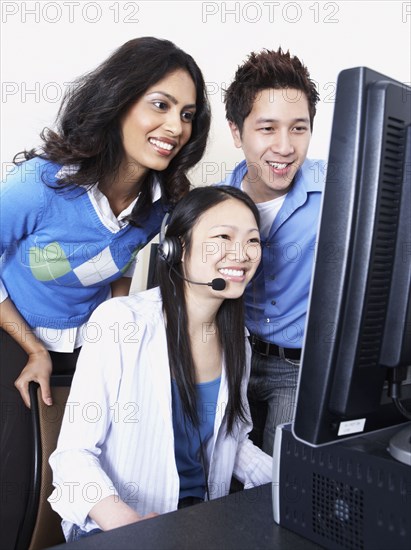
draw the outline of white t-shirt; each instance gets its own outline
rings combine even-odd
[[[271,228],[275,218],[282,206],[287,195],[288,194],[284,194],[284,195],[274,199],[265,202],[257,203],[256,204],[260,214],[260,234],[263,239],[268,238],[269,234]],[[243,188],[243,184],[241,184],[241,190],[245,191]]]

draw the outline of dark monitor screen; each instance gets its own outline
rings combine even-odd
[[[300,375],[293,432],[297,438],[311,445],[319,445],[401,423],[407,420],[388,394],[403,392],[396,401],[411,412],[411,385],[410,381],[411,349],[411,294],[411,87],[364,67],[341,71],[338,80],[325,189],[323,200]]]

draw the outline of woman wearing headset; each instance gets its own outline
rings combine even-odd
[[[101,336],[97,342],[86,342],[81,351],[69,398],[76,406],[65,414],[57,448],[51,457],[55,489],[48,501],[63,519],[63,527],[67,540],[110,529],[228,493],[232,474],[248,487],[270,482],[271,478],[271,458],[252,444],[247,435],[251,428],[246,392],[250,365],[250,350],[244,326],[242,295],[257,268],[260,259],[259,218],[255,205],[242,191],[232,187],[205,187],[194,189],[179,202],[172,216],[165,238],[161,238],[158,270],[159,287],[132,296],[112,299],[98,308],[90,320],[101,329]]]

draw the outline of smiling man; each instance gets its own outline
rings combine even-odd
[[[295,57],[280,50],[276,51],[264,50],[259,53],[251,53],[237,72],[225,95],[226,115],[236,147],[242,148],[245,158],[223,183],[241,188],[253,199],[259,209],[261,218],[262,260],[254,278],[248,286],[245,297],[247,326],[253,351],[253,359],[249,390],[249,398],[255,428],[253,438],[266,452],[272,454],[275,428],[278,424],[291,421],[294,415],[297,380],[307,312],[309,291],[325,170],[323,161],[306,159],[319,95],[306,67]]]

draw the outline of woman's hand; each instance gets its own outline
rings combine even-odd
[[[52,370],[52,362],[49,354],[43,344],[36,336],[16,308],[8,296],[4,301],[0,303],[0,327],[8,333],[20,346],[28,354],[28,362],[15,382],[15,386],[20,393],[26,406],[30,408],[30,402],[28,386],[30,381],[34,381],[39,383],[41,387],[42,399],[47,406],[52,404],[50,385],[49,381]]]
[[[28,362],[15,382],[15,386],[19,391],[26,406],[30,408],[29,383],[32,381],[39,383],[41,390],[42,399],[46,405],[52,405],[52,402],[50,386],[50,376],[52,372],[52,362],[49,353],[45,348],[29,353]]]

